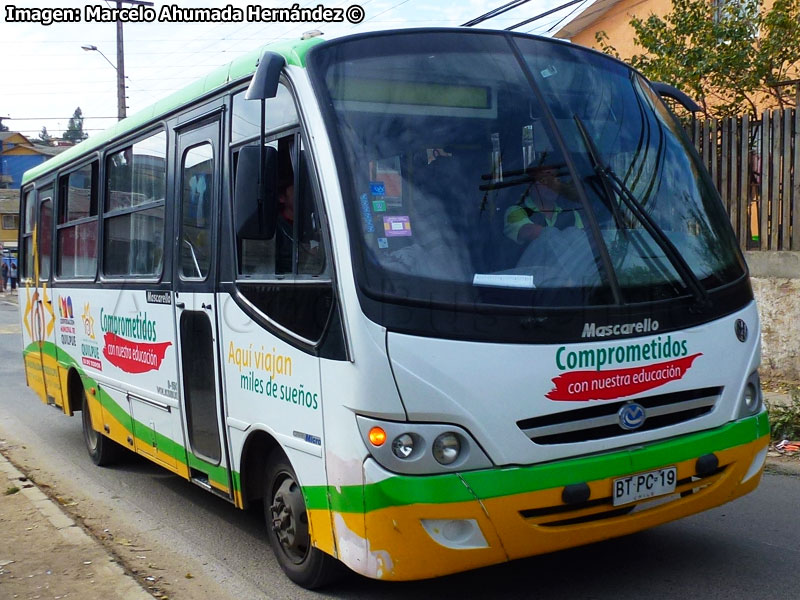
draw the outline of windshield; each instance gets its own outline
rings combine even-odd
[[[692,286],[710,290],[740,278],[745,270],[719,199],[695,158],[678,124],[639,75],[617,61],[568,45],[524,36],[430,31],[358,38],[317,48],[309,58],[315,82],[341,148],[342,183],[361,289],[372,296],[460,306],[566,307],[640,303],[689,296]],[[635,200],[634,204],[596,170],[598,159]],[[676,270],[675,248],[683,259]]]

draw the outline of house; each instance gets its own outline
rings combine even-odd
[[[591,0],[584,10],[554,33],[554,37],[568,40],[576,44],[600,50],[601,46],[595,36],[601,32],[605,34],[605,44],[615,49],[621,59],[628,62],[634,56],[648,53],[635,42],[636,34],[630,23],[635,18],[645,21],[652,15],[663,18],[674,11],[672,0]],[[778,78],[776,87],[785,87],[790,93],[795,90],[800,91],[800,63],[775,65],[772,69],[774,76]],[[707,0],[713,20],[722,11],[733,11],[741,0]],[[775,98],[766,93],[756,93],[749,96],[757,113],[766,108],[775,108]],[[771,10],[775,0],[763,0],[763,6],[759,4],[759,10]],[[711,97],[706,100],[711,107],[716,101]],[[714,47],[707,47],[707,51],[714,52]],[[718,44],[730,43],[719,39]]]
[[[635,17],[646,19],[651,13],[662,17],[672,11],[672,0],[594,0],[578,16],[567,23],[553,35],[557,38],[566,39],[583,46],[599,49],[595,36],[596,32],[604,31],[608,36],[609,43],[616,48],[620,56],[626,59],[642,50],[634,42],[634,31],[629,22]]]
[[[19,220],[19,213],[20,193],[20,189],[0,189],[0,248],[3,258],[16,257],[17,255]]]
[[[5,131],[0,133],[0,188],[20,188],[23,172],[43,162],[59,152],[59,149],[46,146],[35,145],[23,134],[16,132]]]
[[[635,33],[630,23],[634,17],[645,20],[651,15],[663,17],[673,11],[672,0],[595,0],[590,2],[578,16],[572,19],[554,33],[554,37],[567,40],[583,46],[599,49],[599,45],[596,40],[596,32],[606,32],[608,45],[613,46],[624,60],[628,60],[631,56],[642,53],[643,49],[635,43]],[[707,0],[717,11],[740,0]],[[763,0],[764,8],[771,9],[774,0]]]

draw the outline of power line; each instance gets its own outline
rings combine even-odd
[[[494,17],[509,11],[528,2],[530,0],[512,0],[512,1],[462,24],[465,27],[471,27],[481,23]]]
[[[380,12],[372,17],[366,19],[360,23],[353,26],[353,28],[361,26],[365,23],[370,22],[374,19],[388,12],[392,11],[402,5],[407,3],[410,0],[401,0],[392,6]]]
[[[525,25],[571,6],[586,1],[584,0],[570,0],[570,1],[544,12],[506,28],[506,31],[510,31],[516,29]]]
[[[523,32],[528,33],[535,35],[542,35],[548,31],[551,26],[558,23],[559,19],[558,17],[542,22],[536,24]]]
[[[571,18],[575,13],[579,11],[588,0],[583,0],[583,3],[578,5],[571,11],[559,20],[558,20],[551,26],[547,29],[548,33],[554,29],[563,22]]]

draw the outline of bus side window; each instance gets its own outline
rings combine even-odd
[[[277,150],[278,171],[276,175],[277,217],[275,233],[270,240],[237,238],[237,287],[259,313],[308,342],[315,343],[321,339],[333,304],[333,287],[326,273],[326,264],[319,209],[313,192],[306,152],[302,147],[298,116],[290,92],[281,84],[277,97],[266,101],[266,144]],[[234,142],[257,143],[260,119],[259,102],[244,100],[242,92],[233,97],[232,134]],[[239,155],[234,148],[234,166]]]
[[[231,134],[232,144],[258,137],[259,133],[261,118],[260,112],[261,102],[253,100],[245,100],[245,91],[233,95],[233,104]],[[298,116],[289,90],[282,84],[278,86],[277,96],[266,101],[266,131],[272,131],[286,129],[299,123]]]
[[[180,264],[180,273],[182,278],[203,280],[207,277],[211,264],[211,225],[212,221],[211,202],[214,178],[214,170],[213,147],[211,143],[205,142],[187,150],[182,159],[181,176],[183,181],[182,232],[183,237],[181,245]]]
[[[96,161],[77,169],[61,177],[59,185],[57,234],[56,273],[60,278],[95,278],[97,264],[98,206],[98,165]]]
[[[44,198],[41,203],[40,211],[38,237],[39,271],[39,281],[47,281],[50,279],[52,258],[52,236],[53,214],[52,188],[42,193]]]
[[[36,195],[34,190],[25,192],[23,200],[23,219],[22,260],[19,266],[21,267],[20,278],[25,279],[32,278],[34,273],[33,264],[33,247],[34,245],[33,234],[35,227],[36,203]]]
[[[298,207],[299,221],[298,248],[298,274],[316,276],[321,275],[325,267],[325,258],[324,247],[321,232],[321,225],[319,209],[315,201],[309,173],[310,168],[305,150],[301,149],[300,156],[300,165]]]
[[[309,178],[309,170],[304,150],[298,153],[295,148],[300,136],[293,135],[280,138],[269,144],[278,149],[278,167],[277,182],[278,212],[274,238],[267,240],[239,239],[239,275],[255,277],[279,276],[283,278],[294,276],[318,276],[323,272],[325,264],[324,253],[320,231],[320,220]]]
[[[161,131],[109,155],[106,164],[106,195],[104,209],[104,226],[103,239],[104,249],[103,268],[105,275],[118,277],[141,276],[157,277],[161,275],[163,262],[167,140],[165,132]]]

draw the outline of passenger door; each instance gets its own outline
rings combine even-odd
[[[218,115],[199,123],[177,131],[177,149],[175,171],[175,192],[178,228],[174,256],[175,303],[185,439],[191,479],[200,485],[228,498],[232,498],[232,487],[223,427],[224,411],[220,380],[215,286],[217,271],[220,191],[221,187],[219,151],[220,121]]]
[[[53,186],[49,185],[36,192],[26,194],[24,245],[25,275],[25,308],[23,314],[23,321],[25,332],[25,361],[29,384],[45,403],[62,405],[61,388],[58,373],[55,342],[55,318],[53,306],[53,293],[50,285],[53,260]]]

